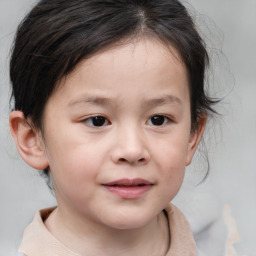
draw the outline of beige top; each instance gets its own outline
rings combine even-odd
[[[27,256],[82,256],[73,252],[66,247],[53,236],[44,225],[44,221],[49,215],[53,210],[55,208],[50,208],[41,210],[36,214],[31,224],[25,229],[22,242],[20,247],[19,252]],[[170,204],[165,210],[168,217],[170,231],[171,241],[169,250],[165,256],[196,256],[196,247],[192,233],[189,225],[183,214],[174,205]]]

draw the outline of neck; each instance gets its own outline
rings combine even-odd
[[[130,255],[139,256],[165,256],[169,247],[169,231],[167,219],[163,212],[162,212],[149,223],[141,228],[128,230],[118,230],[107,227],[103,227],[94,223],[90,226],[87,222],[79,221],[79,218],[68,218],[57,208],[49,217],[45,222],[45,224],[48,229],[57,239],[71,250],[81,255],[97,255],[112,256],[119,255],[126,256]]]

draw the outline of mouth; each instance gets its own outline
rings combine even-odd
[[[139,198],[141,197],[151,189],[153,185],[154,184],[146,180],[138,178],[139,179],[122,179],[111,182],[102,185],[108,190],[108,191],[122,198],[127,199],[134,199]]]

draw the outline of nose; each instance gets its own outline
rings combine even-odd
[[[133,128],[125,128],[127,129],[122,129],[115,137],[115,143],[114,147],[112,151],[112,160],[117,164],[122,164],[139,165],[143,165],[149,162],[150,156],[149,151],[147,145],[147,141],[145,136],[138,128],[131,129]]]

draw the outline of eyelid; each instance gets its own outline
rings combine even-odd
[[[111,123],[108,119],[108,118],[101,114],[93,114],[95,115],[88,116],[82,119],[81,122],[88,126],[88,127],[97,128],[101,128],[111,124]],[[90,119],[92,122],[93,117],[94,118],[96,117],[103,117],[105,119],[105,123],[103,125],[99,126],[93,125],[94,124],[89,124]]]
[[[147,125],[148,123],[152,118],[156,116],[160,116],[165,118],[165,123],[161,125],[158,125],[150,124],[150,126],[159,127],[163,127],[167,125],[168,123],[172,123],[174,122],[172,118],[170,116],[163,114],[153,114],[155,115],[151,115],[149,119],[147,121]]]

